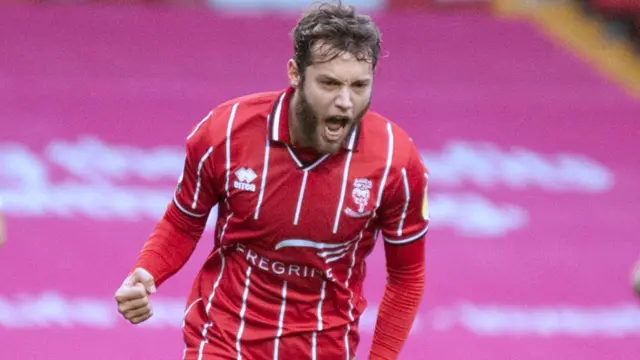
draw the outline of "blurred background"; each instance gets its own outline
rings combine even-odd
[[[494,0],[345,0],[373,16],[382,29],[384,56],[379,65],[373,108],[408,129],[431,171],[430,201],[432,222],[427,253],[427,289],[413,332],[400,358],[424,360],[640,360],[640,303],[630,290],[630,271],[640,252],[640,0]],[[143,326],[133,327],[118,316],[113,296],[170,199],[182,165],[184,140],[193,126],[219,102],[249,93],[284,89],[287,85],[285,65],[292,52],[289,34],[301,12],[311,1],[283,0],[0,1],[0,195],[7,228],[7,242],[0,250],[0,360],[111,359],[177,359],[182,357],[181,324],[185,298],[194,277],[214,242],[208,229],[191,261],[154,298],[155,317]],[[379,247],[371,256],[365,292],[371,305],[362,320],[362,339],[357,358],[366,359],[385,276],[383,251]]]

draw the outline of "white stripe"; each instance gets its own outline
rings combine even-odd
[[[345,360],[351,360],[350,352],[350,348],[349,344],[348,335],[350,331],[350,326],[351,325],[347,324],[347,329],[345,333],[344,339],[345,351]]]
[[[336,256],[326,258],[325,263],[329,264],[330,263],[334,262],[346,256],[347,255],[346,252],[349,249],[342,249],[344,250],[339,250],[345,252]]]
[[[204,163],[206,160],[211,154],[213,150],[213,147],[209,147],[209,148],[205,154],[203,155],[198,164],[197,173],[197,180],[196,187],[194,193],[193,201],[191,207],[193,209],[195,209],[197,205],[197,202],[201,186],[201,173]]]
[[[397,236],[402,236],[403,232],[402,231],[404,223],[404,221],[406,217],[410,199],[410,192],[409,187],[406,170],[404,167],[401,172],[402,172],[402,175],[405,193],[405,202],[402,213],[400,219],[397,231]]]
[[[344,206],[344,201],[347,184],[348,178],[349,169],[352,156],[353,152],[348,152],[346,161],[345,162],[345,167],[343,171],[343,177],[341,191],[340,198],[334,222],[333,233],[337,233],[339,225],[343,204]]]
[[[244,331],[245,323],[244,317],[246,312],[247,304],[247,300],[249,293],[250,281],[250,277],[252,268],[250,265],[247,269],[246,274],[245,287],[242,299],[242,306],[239,314],[240,318],[240,326],[237,335],[236,342],[237,360],[242,360],[241,349],[241,339],[243,331]]]
[[[212,289],[212,293],[210,294],[207,305],[205,309],[205,312],[208,317],[208,315],[211,309],[213,300],[217,289],[221,281],[225,267],[226,260],[224,255],[221,250],[219,250],[219,254],[221,259],[221,265],[220,272],[214,284]]]
[[[207,322],[203,327],[201,334],[202,336],[205,340],[202,340],[199,347],[198,358],[198,360],[203,360],[204,352],[203,352],[205,344],[209,343],[206,339],[207,330],[212,324],[211,322]]]
[[[275,340],[273,360],[277,360],[279,355],[279,346],[280,338],[283,332],[283,328],[284,318],[286,308],[287,290],[287,281],[285,280],[282,287],[282,300],[280,312],[279,317],[278,328]]]
[[[316,360],[317,358],[317,331],[313,331],[312,334],[312,360]]]
[[[275,141],[279,141],[279,136],[280,120],[281,116],[282,104],[284,97],[284,92],[280,97],[274,116],[274,120],[273,118],[274,123],[272,131],[272,137]]]
[[[291,157],[296,163],[298,167],[303,167],[303,165],[302,163],[297,157],[293,151],[288,144],[286,147]]]
[[[389,139],[388,144],[388,149],[387,160],[384,173],[383,172],[383,177],[381,181],[380,189],[377,200],[376,207],[377,209],[380,205],[381,201],[383,192],[382,190],[386,184],[387,179],[390,169],[392,163],[394,147],[394,136],[392,130],[391,124],[387,122],[387,130]]]
[[[304,165],[298,158],[288,144],[286,147],[291,157],[294,161],[298,167],[302,168],[307,171],[309,171],[315,168],[316,167],[330,156],[330,154],[326,154],[321,157],[312,164],[308,166],[305,167]]]
[[[387,159],[384,172],[379,186],[376,206],[374,210],[374,215],[368,219],[363,228],[359,234],[351,255],[351,263],[348,269],[347,278],[345,282],[345,287],[349,290],[350,294],[348,302],[349,306],[348,315],[351,321],[355,321],[353,314],[353,292],[349,287],[349,282],[352,275],[356,260],[356,255],[360,242],[363,238],[363,234],[369,225],[370,221],[376,216],[375,214],[380,205],[388,174],[392,163],[394,144],[394,137],[390,123],[387,123],[388,141],[388,148]],[[345,343],[347,343],[350,330],[350,325],[347,323],[345,337]],[[368,251],[371,252],[373,248]]]
[[[233,216],[233,213],[230,212],[226,218],[225,221],[225,222],[221,231],[220,237],[218,241],[220,243],[222,243],[222,239],[223,239],[231,217]],[[225,200],[226,206],[229,211],[230,211],[230,207],[228,201]]]
[[[359,128],[355,127],[352,132],[348,145],[348,149],[351,150],[353,150],[355,144],[356,136],[358,129]]]
[[[398,245],[403,244],[409,243],[418,239],[427,233],[429,225],[427,223],[427,226],[417,234],[407,238],[401,239],[391,239],[384,237],[383,236],[384,241],[390,244]]]
[[[303,177],[301,186],[298,199],[294,220],[293,224],[296,225],[298,224],[299,218],[300,213],[303,199],[306,187],[308,172],[306,169],[303,173]]]
[[[208,214],[199,214],[191,212],[187,210],[179,203],[177,199],[176,194],[174,194],[173,201],[176,206],[179,210],[188,215],[196,218],[200,218],[205,216]]]
[[[317,310],[317,317],[318,321],[317,330],[312,333],[312,360],[317,360],[317,332],[321,332],[323,330],[322,311],[322,307],[325,296],[326,281],[323,281],[321,290],[320,299],[318,303]]]
[[[263,200],[267,177],[268,172],[269,160],[270,147],[269,132],[268,134],[269,126],[270,121],[268,116],[267,121],[267,127],[265,149],[264,162],[261,182],[261,186],[259,195],[254,216],[254,220],[257,220],[259,217],[260,208]]]
[[[205,308],[205,316],[209,319],[209,312],[210,312],[215,295],[222,278],[225,266],[225,259],[224,255],[220,249],[219,254],[221,259],[221,263],[220,272],[212,288],[212,291],[208,299],[207,304]],[[200,344],[199,351],[198,360],[202,360],[204,353],[203,354],[204,347],[208,342],[207,336],[206,336],[208,328],[214,324],[210,321],[203,326],[202,335],[203,339]]]
[[[239,103],[235,103],[233,107],[230,115],[228,121],[226,133],[226,174],[225,191],[228,199],[229,195],[229,185],[230,175],[231,157],[230,159],[231,153],[231,132],[232,126],[235,116]]]
[[[196,133],[203,123],[207,121],[211,116],[212,115],[212,111],[211,111],[199,122],[191,133],[187,136],[187,140],[189,139]]]
[[[199,299],[194,300],[187,308],[184,314],[183,319],[182,327],[184,328],[184,327],[186,323],[186,318],[192,307],[198,302],[202,300],[202,298],[197,298]]]
[[[318,331],[322,331],[323,330],[322,309],[323,302],[325,298],[326,280],[322,283],[320,299],[318,303],[317,309],[318,325],[317,329]]]
[[[226,206],[229,212],[222,230],[220,235],[219,242],[222,243],[223,238],[230,219],[233,215],[228,200],[230,198],[229,189],[230,176],[231,160],[231,132],[232,126],[239,103],[235,103],[233,107],[229,118],[227,127],[226,136],[226,142],[225,146],[226,150],[226,159],[225,172],[226,176],[225,187],[225,200]]]
[[[353,274],[353,269],[355,265],[356,259],[356,254],[359,246],[359,242],[362,240],[364,232],[373,218],[374,217],[370,217],[365,224],[365,225],[359,234],[351,255],[351,261],[350,265],[348,269],[347,278],[345,282],[345,287],[349,290],[350,294],[348,302],[349,306],[348,315],[351,321],[354,321],[355,319],[353,315],[353,308],[354,308],[352,300],[353,296],[353,291],[349,287],[349,283],[350,279]],[[347,324],[347,330],[345,336],[346,338],[350,330],[349,324]]]
[[[330,156],[330,154],[325,154],[315,162],[309,166],[304,169],[308,171],[309,171],[315,168],[316,167]]]

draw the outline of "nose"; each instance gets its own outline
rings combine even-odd
[[[351,99],[351,95],[349,89],[345,87],[343,87],[339,92],[335,101],[335,104],[338,109],[342,112],[349,112],[352,108],[353,105]]]

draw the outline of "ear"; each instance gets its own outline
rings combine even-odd
[[[300,77],[299,70],[297,65],[293,59],[289,59],[287,63],[287,68],[288,76],[290,81],[290,85],[295,88],[297,88],[300,82]]]

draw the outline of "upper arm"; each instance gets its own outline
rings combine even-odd
[[[185,156],[185,160],[182,171],[174,195],[173,201],[177,208],[186,215],[197,218],[206,218],[211,210],[219,202],[219,194],[215,182],[214,152],[218,150],[211,139],[211,125],[213,115],[211,113],[198,124],[187,138],[186,143]]]
[[[423,238],[428,229],[429,219],[427,196],[428,178],[428,173],[416,148],[411,144],[405,161],[401,162],[389,177],[388,192],[384,197],[384,202],[381,206],[380,217],[380,226],[385,243],[392,245],[407,244]]]

